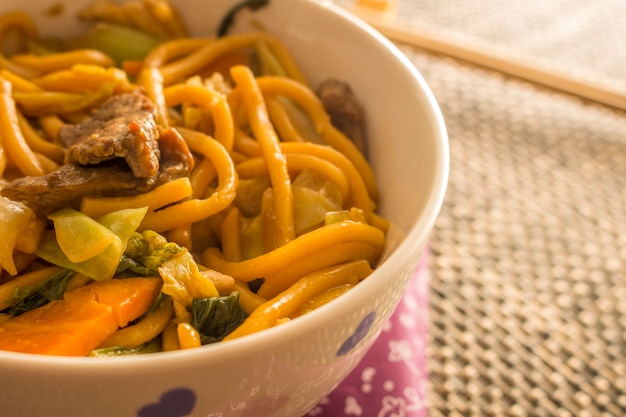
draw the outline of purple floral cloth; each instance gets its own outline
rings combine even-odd
[[[306,415],[306,417],[427,417],[426,397],[427,389],[427,367],[426,346],[427,342],[429,273],[427,260],[428,252],[424,251],[405,293],[398,306],[384,327],[380,336],[361,362],[341,384]]]

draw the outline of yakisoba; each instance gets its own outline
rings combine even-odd
[[[266,32],[236,34],[217,38],[188,38],[176,12],[155,14],[154,2],[143,2],[142,20],[159,19],[174,37],[162,41],[141,59],[118,62],[104,52],[88,48],[51,51],[44,55],[27,50],[0,56],[0,155],[2,231],[6,239],[0,246],[0,349],[66,355],[146,352],[186,348],[254,333],[299,316],[343,294],[373,272],[384,250],[387,222],[376,214],[377,189],[374,174],[363,153],[332,122],[329,114],[282,42]],[[15,198],[42,181],[48,185],[68,164],[67,126],[80,130],[99,125],[89,140],[96,140],[108,129],[120,129],[135,142],[149,139],[145,130],[154,123],[157,134],[161,167],[156,178],[131,178],[138,186],[116,194],[105,191],[90,192],[91,182],[79,183],[87,191],[62,207],[38,207],[31,197]],[[44,45],[28,15],[17,12],[0,16],[0,42],[15,28],[28,43]],[[106,119],[99,112],[120,96],[131,103],[151,103],[142,123],[116,115]],[[114,313],[118,321],[108,328],[95,322],[84,326],[80,300],[93,300],[93,294]],[[119,147],[92,165],[69,167],[81,175],[116,174],[115,157],[131,158],[136,151]],[[235,318],[222,326],[222,334],[207,334],[208,304],[229,304]],[[52,326],[80,327],[67,342],[52,340],[46,321]],[[163,168],[166,152],[172,153],[176,164]],[[74,306],[78,310],[65,316],[54,312]],[[93,266],[114,264],[107,275]],[[132,313],[121,307],[123,303],[136,306]],[[16,191],[15,183],[29,185]],[[72,344],[71,349],[51,345]]]

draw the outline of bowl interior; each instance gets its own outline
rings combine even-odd
[[[372,275],[344,296],[293,322],[241,339],[187,351],[150,355],[116,360],[87,358],[54,358],[0,352],[0,361],[17,370],[21,366],[30,368],[33,375],[47,371],[72,373],[91,372],[132,375],[150,372],[156,364],[184,369],[199,366],[210,366],[255,352],[280,348],[287,352],[290,344],[316,334],[339,318],[350,317],[362,311],[364,302],[375,299],[382,289],[392,286],[395,292],[393,296],[385,299],[384,314],[379,315],[374,328],[379,328],[393,309],[409,277],[405,271],[414,266],[432,228],[444,198],[449,166],[447,138],[444,123],[435,98],[419,73],[403,54],[381,35],[328,1],[292,0],[271,0],[269,6],[256,13],[245,11],[238,15],[232,30],[243,31],[260,26],[282,39],[314,87],[325,78],[332,77],[348,81],[366,109],[369,141],[369,158],[376,174],[380,192],[379,213],[393,223],[389,238],[390,249],[386,258]],[[62,16],[51,16],[46,12],[58,2],[54,0],[22,0],[19,8],[30,13],[45,35],[64,33],[70,36],[84,29],[73,17],[88,0],[78,0],[64,3]],[[171,0],[180,10],[195,37],[213,35],[221,18],[237,1],[219,1]],[[0,12],[16,9],[11,3],[2,2]]]
[[[417,256],[426,242],[444,196],[449,162],[445,127],[435,99],[423,78],[403,54],[381,35],[359,20],[329,2],[271,0],[269,6],[257,13],[244,10],[238,14],[230,32],[248,31],[260,27],[279,37],[286,45],[314,87],[326,78],[333,77],[348,81],[366,109],[369,144],[369,159],[375,171],[380,191],[379,213],[392,222],[389,244],[388,257],[359,290],[375,291],[389,279],[386,269],[387,264],[404,263]],[[84,25],[73,18],[88,0],[65,2],[61,15],[52,15],[48,12],[55,2],[42,0],[25,0],[20,3],[20,9],[29,12],[44,35],[58,36],[64,34],[71,36],[85,30]],[[192,0],[178,0],[173,2],[181,13],[194,36],[213,36],[224,14],[237,2],[231,1],[197,3]],[[15,9],[10,3],[1,3],[0,12]],[[356,290],[351,299],[359,299]]]

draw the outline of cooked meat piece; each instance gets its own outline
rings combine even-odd
[[[0,191],[1,195],[15,201],[21,201],[32,209],[38,214],[45,215],[52,213],[62,208],[79,208],[82,196],[119,196],[132,195],[152,189],[157,178],[143,179],[135,178],[132,172],[125,166],[116,162],[101,163],[97,166],[83,166],[75,164],[65,164],[55,171],[43,176],[35,177],[23,177],[12,181]]]
[[[64,145],[68,147],[65,156],[65,164],[76,163],[82,165],[91,165],[115,158],[124,158],[136,178],[150,178],[157,175],[159,167],[158,129],[155,118],[156,110],[154,104],[144,95],[139,92],[114,95],[88,119],[78,125],[64,125],[59,132],[59,138]]]
[[[330,79],[323,82],[318,88],[316,92],[328,114],[330,115],[333,125],[351,139],[363,154],[367,154],[367,145],[364,110],[362,106],[355,96],[350,86],[345,82],[333,79]]]
[[[183,139],[173,129],[164,132],[158,143],[161,156],[160,170],[155,177],[147,178],[136,178],[127,165],[116,160],[103,162],[97,165],[84,166],[76,164],[65,164],[55,171],[46,175],[38,177],[23,177],[12,181],[0,191],[0,195],[24,203],[40,215],[47,215],[65,207],[78,208],[82,197],[130,196],[147,192],[159,185],[189,174],[193,166],[193,158]]]
[[[159,144],[161,156],[161,166],[157,183],[162,184],[189,174],[193,168],[195,162],[191,153],[183,137],[174,129],[167,129],[161,133],[159,140]]]

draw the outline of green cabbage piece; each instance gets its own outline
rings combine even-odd
[[[81,48],[95,49],[105,53],[115,60],[118,65],[127,60],[142,60],[147,56],[150,51],[163,42],[163,40],[136,29],[109,23],[98,23],[89,32],[82,36],[73,40],[71,46],[76,49]]]
[[[55,224],[55,230],[51,230],[45,233],[39,247],[35,253],[41,258],[51,263],[83,274],[97,281],[102,281],[110,279],[114,276],[127,245],[127,241],[137,228],[147,212],[146,208],[120,210],[102,216],[94,221],[84,214],[74,210],[63,209],[61,214],[57,213],[50,216]],[[85,247],[87,252],[93,241],[95,236],[109,236],[110,232],[114,234],[117,239],[112,239],[102,251],[79,262],[74,262],[68,257],[66,252],[68,247],[74,248],[74,256],[81,258],[80,249]],[[63,229],[57,235],[56,231],[59,227]],[[55,221],[55,217],[63,220],[60,222]],[[72,229],[69,233],[66,229]]]

